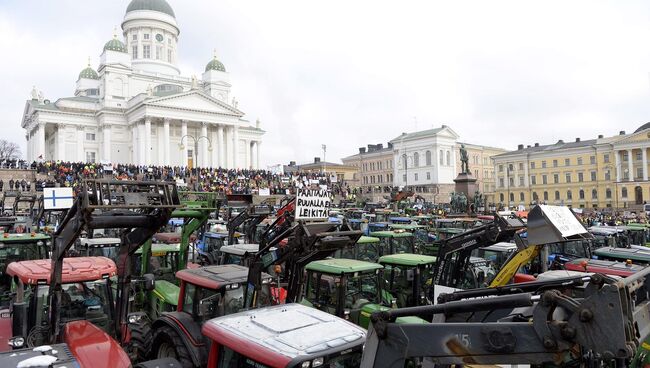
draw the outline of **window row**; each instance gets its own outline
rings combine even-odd
[[[409,167],[409,157],[405,154],[402,155],[402,164],[404,168],[415,167],[421,167],[420,159],[420,155],[418,152],[414,152],[412,158],[412,163]],[[451,151],[439,150],[439,164],[442,165],[451,166]],[[431,166],[433,160],[431,151],[426,151],[424,159],[425,166]]]

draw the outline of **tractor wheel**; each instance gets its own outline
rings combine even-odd
[[[130,344],[127,350],[132,356],[130,357],[138,362],[146,361],[147,359],[152,342],[152,333],[150,323],[142,323],[140,324],[133,324],[129,326],[131,333],[131,337]]]
[[[189,352],[181,338],[175,330],[168,326],[164,326],[154,331],[152,342],[153,342],[152,349],[150,356],[150,359],[173,358],[180,362],[183,368],[194,368]]]

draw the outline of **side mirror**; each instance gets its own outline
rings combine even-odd
[[[146,291],[150,291],[154,290],[155,286],[155,278],[153,274],[144,274],[143,277],[144,284],[144,288]]]
[[[221,298],[221,294],[216,294],[204,299],[199,302],[199,308],[198,315],[202,317],[205,316],[213,316]]]

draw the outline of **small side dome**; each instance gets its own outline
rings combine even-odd
[[[99,78],[98,74],[97,73],[90,65],[90,61],[89,59],[88,66],[80,72],[79,76],[80,80],[82,78],[98,80]]]
[[[216,54],[216,50],[213,58],[206,66],[205,71],[207,72],[211,70],[214,70],[224,72],[226,71],[224,65],[218,60]]]
[[[105,44],[103,49],[104,51],[108,50],[120,52],[124,53],[128,53],[126,47],[123,42],[122,42],[116,38],[114,38]]]
[[[646,123],[639,127],[634,133],[637,133],[647,129],[650,129],[650,122]]]

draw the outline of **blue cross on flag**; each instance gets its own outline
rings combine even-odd
[[[43,188],[43,197],[44,209],[48,210],[65,209],[72,207],[74,199],[72,188]]]

